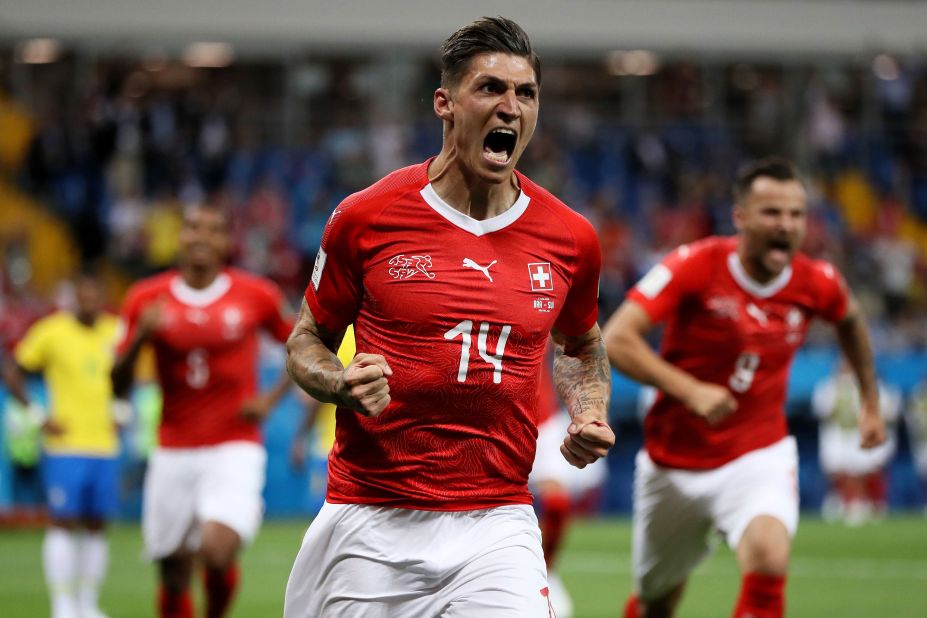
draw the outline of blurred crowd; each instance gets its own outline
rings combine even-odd
[[[672,247],[712,233],[732,233],[730,182],[738,166],[757,156],[780,153],[796,159],[807,174],[811,197],[807,253],[834,261],[848,277],[871,319],[879,351],[927,347],[927,70],[913,62],[880,55],[871,64],[839,59],[827,64],[763,65],[668,61],[649,76],[620,76],[606,63],[555,59],[545,64],[541,121],[520,169],[591,220],[599,232],[603,254],[602,315],[608,315],[639,276]],[[428,58],[406,61],[396,83],[371,77],[371,60],[318,59],[304,64],[244,63],[223,69],[195,69],[164,62],[68,58],[52,67],[8,64],[1,95],[24,111],[31,129],[18,165],[4,172],[5,181],[66,224],[83,259],[102,259],[129,280],[168,267],[174,260],[183,205],[211,199],[233,212],[238,264],[274,278],[297,303],[319,244],[324,221],[340,200],[394,168],[419,161],[439,151],[442,128],[431,112],[431,93],[437,85],[437,73]],[[1,239],[4,252],[3,304],[24,307],[20,322],[55,299],[30,297],[28,238],[7,231]]]

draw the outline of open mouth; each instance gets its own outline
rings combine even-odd
[[[494,163],[503,164],[507,164],[513,155],[517,140],[517,136],[514,130],[506,128],[498,128],[492,130],[485,138],[483,144],[483,153],[486,158]]]
[[[781,238],[777,239],[771,239],[768,244],[767,255],[777,263],[784,264],[789,260],[792,254],[792,244],[788,239]]]
[[[768,245],[770,249],[783,251],[787,252],[791,251],[792,244],[788,239],[781,238],[770,240]]]

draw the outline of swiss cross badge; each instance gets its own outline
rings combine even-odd
[[[532,291],[553,291],[553,281],[550,263],[544,262],[542,263],[529,263],[528,266],[531,288]]]

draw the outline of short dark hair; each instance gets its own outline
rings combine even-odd
[[[746,166],[738,173],[733,190],[735,203],[739,203],[751,190],[755,180],[761,177],[768,177],[780,181],[802,180],[794,163],[784,157],[770,156],[756,161]]]
[[[527,58],[533,65],[536,80],[539,87],[541,80],[541,70],[540,59],[534,52],[528,36],[522,28],[512,20],[502,17],[483,17],[455,31],[441,46],[441,86],[447,88],[455,86],[464,73],[471,58],[482,53],[505,53]]]

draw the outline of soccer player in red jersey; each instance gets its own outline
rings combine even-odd
[[[788,435],[784,411],[789,367],[814,316],[833,323],[840,345],[858,381],[863,406],[859,421],[863,446],[872,447],[885,441],[867,327],[841,276],[830,264],[811,259],[798,252],[806,232],[806,192],[792,163],[781,159],[766,159],[746,169],[736,181],[733,217],[738,234],[734,237],[713,237],[676,248],[638,283],[606,325],[605,334],[610,362],[629,376],[660,391],[644,422],[645,446],[636,460],[632,546],[636,592],[625,608],[625,616],[672,616],[691,570],[710,552],[710,533],[718,531],[735,553],[743,578],[733,617],[773,618],[783,616],[785,579],[792,537],[798,522],[797,451],[794,439]],[[649,347],[643,336],[661,321],[666,324],[660,356]]]
[[[195,557],[203,563],[207,605],[205,617],[225,616],[238,580],[236,557],[241,546],[252,539],[260,526],[266,453],[261,442],[259,423],[289,387],[286,378],[266,392],[257,394],[258,333],[263,329],[280,342],[285,342],[292,326],[281,291],[271,281],[225,266],[230,247],[229,222],[221,209],[203,204],[186,211],[180,235],[180,260],[177,268],[138,282],[129,290],[122,311],[125,330],[112,374],[116,392],[125,392],[131,384],[134,365],[143,343],[152,344],[164,400],[158,446],[150,459],[144,487],[143,532],[148,555],[160,563],[159,617],[188,618],[194,614],[189,589]]]
[[[337,403],[336,439],[330,458],[327,500],[305,537],[286,588],[286,618],[329,616],[549,616],[547,583],[540,534],[527,483],[535,450],[538,385],[547,342],[552,332],[556,343],[554,379],[573,419],[560,452],[579,468],[605,455],[615,436],[605,421],[609,394],[609,370],[596,318],[600,250],[591,224],[514,169],[537,125],[540,64],[523,29],[506,18],[482,18],[455,32],[442,46],[442,83],[433,96],[435,113],[444,123],[443,147],[436,158],[395,172],[342,202],[330,217],[296,328],[288,343],[290,374],[315,399]],[[334,354],[345,328],[353,322],[358,353],[345,368]]]

